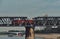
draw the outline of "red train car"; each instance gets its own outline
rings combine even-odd
[[[14,25],[19,25],[24,23],[27,24],[25,23],[33,24],[33,20],[13,20],[12,23]]]

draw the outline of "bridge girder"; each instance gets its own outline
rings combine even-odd
[[[37,27],[37,25],[40,26],[60,26],[60,17],[35,17],[36,18],[33,18],[34,21]]]
[[[34,17],[34,18],[32,18],[33,23],[32,24],[29,24],[29,22],[26,22],[26,20],[28,20],[28,18],[27,17],[0,17],[0,26],[60,26],[60,17],[53,17],[53,16],[50,16],[50,17]],[[16,23],[16,21],[13,20],[24,20],[25,22],[19,24]],[[14,21],[14,24],[12,24],[12,21]],[[20,22],[20,21],[17,21]],[[29,19],[30,20],[30,19]]]

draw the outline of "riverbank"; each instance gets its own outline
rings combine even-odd
[[[60,39],[60,34],[35,34],[36,37],[41,37],[47,39],[58,39],[59,38]]]

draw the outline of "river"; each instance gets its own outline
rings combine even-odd
[[[25,30],[25,28],[23,27],[13,27],[15,28],[11,27],[0,27],[0,32],[12,30]],[[4,36],[0,36],[0,39],[25,39],[25,35],[24,37],[10,37]],[[35,39],[41,39],[43,38],[35,37]]]
[[[0,37],[0,39],[25,39],[25,37]],[[42,39],[44,38],[35,37],[35,39]]]

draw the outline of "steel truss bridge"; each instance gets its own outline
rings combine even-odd
[[[39,26],[60,26],[60,17],[56,17],[51,16],[47,17],[36,17],[32,18],[33,23],[31,24],[26,24],[26,23],[25,21],[23,26],[26,26],[24,25],[28,25],[32,26],[30,25]],[[17,26],[17,25],[15,25],[11,23],[15,20],[24,20],[22,21],[31,20],[26,17],[9,17],[5,16],[7,17],[0,17],[0,26]],[[18,26],[21,26],[23,25],[22,24],[21,22],[19,25],[18,23]],[[29,23],[29,22],[28,21],[28,23]]]
[[[6,26],[4,27],[10,26],[8,27],[13,26],[11,27],[16,26],[23,26],[21,25],[16,25],[11,23],[15,20],[27,20],[27,17],[9,17],[5,16],[7,17],[0,17],[0,26],[3,26],[1,27]]]

